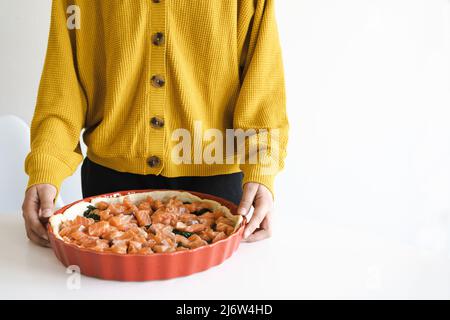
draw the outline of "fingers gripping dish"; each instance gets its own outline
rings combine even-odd
[[[123,255],[130,254],[151,255],[155,253],[167,253],[179,251],[187,251],[220,241],[235,233],[242,223],[242,216],[233,215],[228,208],[215,201],[203,199],[187,192],[171,191],[152,191],[115,197],[101,197],[92,199],[91,202],[82,201],[69,208],[62,214],[56,215],[50,218],[50,223],[55,236],[67,243],[73,244],[79,247],[98,252],[110,252]]]

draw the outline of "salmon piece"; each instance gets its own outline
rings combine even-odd
[[[152,210],[151,205],[151,203],[145,200],[141,202],[138,205],[138,209],[141,210]]]
[[[151,249],[156,253],[161,253],[166,252],[169,248],[169,246],[161,245],[156,245]]]
[[[93,237],[85,235],[87,236],[83,238],[82,238],[78,241],[79,245],[85,248],[89,248],[93,247],[97,245],[97,240],[100,240],[96,237]]]
[[[176,248],[176,251],[187,251],[190,249],[183,246],[180,246]]]
[[[147,242],[147,235],[142,235],[136,232],[136,229],[129,229],[120,236],[116,238],[118,240],[122,240],[127,242],[134,241],[142,244]]]
[[[127,231],[133,229],[138,228],[138,225],[135,223],[129,223],[122,225],[117,228],[121,231]]]
[[[96,222],[93,219],[87,218],[83,216],[77,216],[73,221],[74,224],[79,224],[84,226],[87,227],[91,225]]]
[[[115,240],[114,239],[113,244],[110,248],[110,251],[114,253],[122,254],[126,254],[127,252],[128,247],[126,242],[124,241],[119,241]]]
[[[224,216],[224,213],[220,210],[216,210],[213,212],[215,219],[217,219]]]
[[[175,225],[177,221],[177,219],[176,214],[168,212],[167,212],[163,209],[158,209],[151,217],[152,224],[156,224]]]
[[[162,240],[163,240],[163,238],[161,234],[161,233],[156,234],[158,235],[154,235],[150,238],[153,239],[156,243],[157,244],[161,244]]]
[[[200,241],[191,242],[190,247],[192,249],[193,249],[204,246],[208,245],[208,243],[207,242],[203,240],[198,240]]]
[[[188,226],[185,223],[178,221],[175,226],[175,229],[182,231]]]
[[[144,201],[138,204],[138,209],[141,210],[147,210],[151,209],[151,207],[149,203]]]
[[[216,224],[216,231],[223,232],[227,234],[225,235],[231,235],[233,233],[234,229],[233,227],[229,225],[222,222]]]
[[[149,225],[153,222],[152,221],[150,217],[150,210],[137,210],[134,215],[135,215],[138,225],[142,227],[145,226]]]
[[[150,226],[149,230],[155,234],[159,233],[157,232],[162,232],[162,230],[164,230],[167,226],[167,225],[160,223],[155,223]]]
[[[195,233],[200,232],[205,230],[207,227],[206,225],[197,223],[198,224],[193,224],[189,226],[186,227],[185,230],[181,230],[186,232]]]
[[[122,203],[125,207],[130,208],[133,204],[130,200],[129,196],[125,196],[123,199]]]
[[[125,214],[126,212],[126,207],[124,205],[118,204],[110,204],[108,207],[109,210],[112,215],[116,215]]]
[[[114,240],[122,236],[124,233],[125,232],[121,231],[114,227],[111,227],[109,232],[106,233],[102,235],[102,238],[110,241],[113,240]]]
[[[100,202],[99,202],[95,205],[97,209],[102,210],[104,210],[108,208],[109,207],[109,203],[105,202],[106,201],[102,201]]]
[[[215,243],[216,242],[224,239],[228,237],[227,236],[224,232],[219,232],[212,241],[212,243]]]
[[[214,213],[210,212],[208,212],[203,214],[198,217],[198,221],[202,224],[204,224],[209,227],[211,227],[215,222],[215,218]]]
[[[96,239],[96,240],[91,241],[92,245],[90,244],[85,246],[86,248],[102,252],[108,249],[109,249],[109,241],[100,239]]]
[[[205,240],[201,239],[198,235],[195,234],[190,237],[189,238],[190,243],[189,241],[188,247],[191,249],[194,249],[199,247],[204,246],[208,244]],[[195,236],[197,237],[194,237]]]
[[[171,239],[170,238],[166,238],[161,241],[162,246],[163,245],[166,245],[170,247],[175,247],[176,245],[175,238]]]
[[[127,231],[125,231],[125,233],[123,235],[117,238],[118,240],[133,241],[141,243],[143,243],[147,242],[147,238],[145,235],[145,237],[136,233],[136,232],[131,229]]]
[[[175,250],[176,249],[172,247],[167,245],[155,245],[152,250],[156,253],[170,252],[174,252]]]
[[[216,215],[212,212],[207,212],[199,216],[199,218],[210,219],[216,219],[215,216]]]
[[[206,230],[205,231],[210,238],[213,239],[214,239],[219,232],[217,232],[210,228],[209,228]]]
[[[212,240],[212,239],[206,230],[199,232],[198,234],[202,240],[206,241],[207,242],[211,242]]]
[[[128,244],[128,251],[126,251],[130,254],[135,254],[139,252],[142,248],[142,243],[141,243],[134,241],[130,241]]]
[[[199,219],[200,224],[202,224],[208,227],[209,228],[210,228],[215,224],[215,220],[214,219],[200,218]]]
[[[134,232],[137,237],[142,237],[146,239],[147,239],[148,235],[148,233],[143,229],[145,228],[137,227],[137,226],[131,229],[130,230]]]
[[[190,241],[190,242],[188,246],[189,248],[194,249],[202,246],[207,245],[207,242],[200,237],[199,235],[195,234],[194,234],[187,239]]]
[[[59,232],[59,235],[62,237],[68,236],[74,232],[77,231],[83,231],[84,227],[84,226],[83,226],[79,224],[75,225],[63,227]]]
[[[156,241],[153,239],[147,239],[147,240],[143,245],[143,247],[147,247],[152,248],[155,244],[156,246]]]
[[[110,210],[108,209],[104,209],[106,210],[99,210],[99,211],[98,215],[100,216],[100,220],[107,220],[111,217],[113,216],[110,214]]]
[[[130,201],[129,196],[126,196],[123,201],[122,205],[125,207],[125,210],[124,214],[133,214],[139,210],[137,206]]]
[[[234,222],[227,218],[222,216],[222,217],[217,218],[216,223],[216,224],[220,223],[224,223],[229,225],[233,227],[234,227]]]
[[[195,211],[195,207],[197,202],[192,202],[194,203],[190,202],[192,203],[185,203],[184,206],[190,211]]]
[[[92,249],[99,251],[105,251],[109,249],[109,241],[99,239],[101,240],[97,240],[97,245],[93,248]]]
[[[177,199],[176,197],[171,197],[173,198],[170,198],[166,205],[166,207],[169,206],[177,207],[184,206],[183,202],[182,201]]]
[[[157,210],[163,207],[164,207],[164,205],[161,200],[155,200],[157,201],[153,201],[151,204],[151,206],[153,210]]]
[[[78,241],[87,237],[88,237],[88,235],[82,231],[78,230],[77,230],[73,232],[69,235],[69,238],[73,239],[77,241]]]
[[[100,221],[93,224],[88,227],[88,234],[92,236],[96,236],[99,237],[106,233],[110,231],[110,225],[108,221]]]
[[[148,234],[144,231],[142,229],[135,227],[137,228],[130,229],[129,231],[134,235],[132,240],[140,243],[144,243],[148,241],[147,240]]]
[[[116,215],[108,219],[108,221],[112,227],[113,226],[116,227],[120,230],[122,229],[120,228],[131,222],[132,216],[120,214],[121,215]]]
[[[168,243],[168,245],[172,247],[176,247],[175,237],[171,238],[167,238],[163,240],[163,244],[164,242],[164,241]]]
[[[131,217],[130,223],[133,223],[138,224],[138,221],[134,215],[134,212],[133,215]]]
[[[152,209],[152,204],[154,201],[152,197],[148,196],[147,198],[139,203],[138,208],[142,210],[151,209]]]
[[[128,213],[130,214],[134,214],[140,209],[135,205],[131,205],[129,209],[128,208]]]
[[[173,232],[173,227],[169,225],[159,224],[153,224],[150,228],[151,231],[157,236],[161,243],[164,239],[170,239],[173,243],[175,240],[175,235]]]
[[[185,206],[184,205],[182,201],[178,200],[175,198],[171,198],[167,203],[165,206],[166,213],[167,212],[172,213],[178,215],[184,214],[189,212]]]
[[[199,221],[197,216],[193,214],[187,213],[183,214],[182,214],[178,217],[178,221],[180,221],[186,224],[190,224],[194,221],[198,222]]]
[[[188,239],[181,235],[176,235],[175,237],[175,241],[185,247],[189,247],[190,241]]]
[[[187,239],[192,242],[193,241],[195,241],[202,240],[199,235],[195,234],[192,235]]]
[[[205,207],[203,203],[197,201],[192,203],[186,204],[184,204],[185,208],[187,208],[190,212],[194,212],[204,208]]]
[[[135,235],[135,238],[134,236],[133,241],[143,244],[147,242],[147,241],[146,237],[142,237],[142,236]]]
[[[123,233],[124,234],[116,239],[119,240],[129,241],[133,240],[136,235],[135,234],[132,230],[127,230],[127,231]]]

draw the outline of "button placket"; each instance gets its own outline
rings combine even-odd
[[[163,161],[164,157],[165,132],[164,127],[165,122],[164,117],[164,109],[166,98],[166,47],[167,43],[166,22],[166,11],[167,1],[161,0],[152,0],[152,4],[150,10],[150,24],[149,45],[151,46],[149,78],[149,99],[150,103],[149,108],[151,116],[148,123],[150,130],[150,134],[148,138],[148,142],[150,146],[149,151],[149,157],[147,160],[147,165],[150,170],[149,172],[153,174],[160,174],[164,165]]]

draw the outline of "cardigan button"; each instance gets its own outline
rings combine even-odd
[[[150,122],[152,127],[156,129],[160,129],[164,127],[164,119],[157,117],[152,117]]]
[[[147,163],[151,168],[155,168],[160,166],[161,165],[161,161],[159,157],[155,156],[151,156],[147,161]]]
[[[152,43],[156,46],[160,46],[164,44],[165,37],[163,33],[161,32],[156,32],[152,37]]]
[[[165,81],[163,77],[164,76],[158,75],[153,75],[151,79],[152,85],[157,88],[160,88],[164,86],[165,85]]]

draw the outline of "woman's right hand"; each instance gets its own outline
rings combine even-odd
[[[41,246],[50,247],[48,236],[45,225],[50,217],[53,213],[54,201],[58,190],[52,184],[38,184],[30,187],[26,192],[24,201],[22,206],[23,216],[25,223],[26,232],[29,239],[33,242]]]

